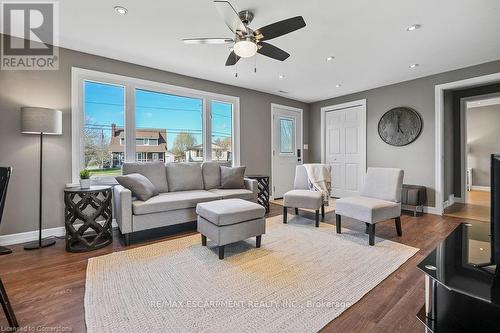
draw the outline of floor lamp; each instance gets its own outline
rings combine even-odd
[[[44,135],[62,135],[62,112],[58,110],[34,107],[23,107],[21,110],[21,131],[25,134],[34,134],[39,135],[40,140],[39,171],[39,237],[38,241],[31,242],[24,246],[24,250],[31,250],[50,246],[55,244],[55,239],[42,239],[42,216],[43,180],[43,139]]]

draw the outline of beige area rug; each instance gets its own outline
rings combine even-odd
[[[330,198],[328,206],[325,206],[325,213],[335,212],[335,205],[336,199],[332,198]],[[274,199],[276,200],[271,200],[271,204],[272,203],[283,206],[283,199]],[[310,209],[305,209],[301,208],[300,210],[302,210],[312,212],[314,213],[314,210]],[[290,211],[291,213],[291,210]]]
[[[267,230],[260,249],[255,249],[255,239],[226,246],[226,258],[219,261],[214,243],[208,242],[208,247],[202,247],[199,235],[189,236],[89,259],[87,270],[85,298],[85,316],[88,333],[125,332],[316,332],[359,300],[417,252],[416,248],[378,238],[374,247],[368,246],[367,235],[344,229],[341,235],[336,235],[334,226],[322,223],[317,229],[310,220],[290,215],[288,225],[281,224],[282,215],[267,219]]]

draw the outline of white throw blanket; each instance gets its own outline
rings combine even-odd
[[[323,197],[323,205],[328,206],[329,202],[331,186],[331,170],[329,165],[323,164],[303,164],[306,170],[308,177],[309,190],[317,191],[321,193]]]

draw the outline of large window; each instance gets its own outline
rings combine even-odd
[[[211,157],[212,161],[231,162],[232,158],[232,127],[233,119],[232,115],[233,104],[215,101],[212,101],[211,106],[211,136],[212,148]]]
[[[90,170],[91,175],[117,175],[121,173],[120,167],[123,162],[124,128],[125,90],[123,86],[106,84],[89,81],[84,81],[84,125],[83,129],[84,167]]]
[[[143,152],[147,161],[153,161],[153,153],[157,153],[161,161],[169,162],[178,161],[204,161],[203,146],[203,99],[180,96],[138,89],[135,93],[136,107],[135,105],[136,134],[137,140],[149,140],[141,144],[145,147],[136,147],[136,152]],[[150,146],[150,140],[155,140],[160,143],[154,147]]]
[[[160,161],[165,163],[187,161],[195,162],[208,161],[218,161],[235,165],[239,165],[239,98],[216,94],[149,81],[81,69],[73,68],[72,76],[73,134],[73,182],[78,182],[78,172],[84,168],[89,169],[94,179],[101,181],[113,181],[113,177],[121,173],[121,166],[126,161],[150,162]]]

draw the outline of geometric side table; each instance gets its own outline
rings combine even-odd
[[[269,188],[269,176],[261,175],[250,175],[244,177],[257,180],[258,184],[258,196],[257,200],[259,204],[265,208],[266,213],[269,213],[270,209],[269,196],[270,191]]]
[[[110,186],[91,186],[90,188],[84,189],[78,187],[65,189],[64,194],[65,208],[66,250],[70,252],[83,252],[98,249],[106,246],[112,243],[112,192]]]

